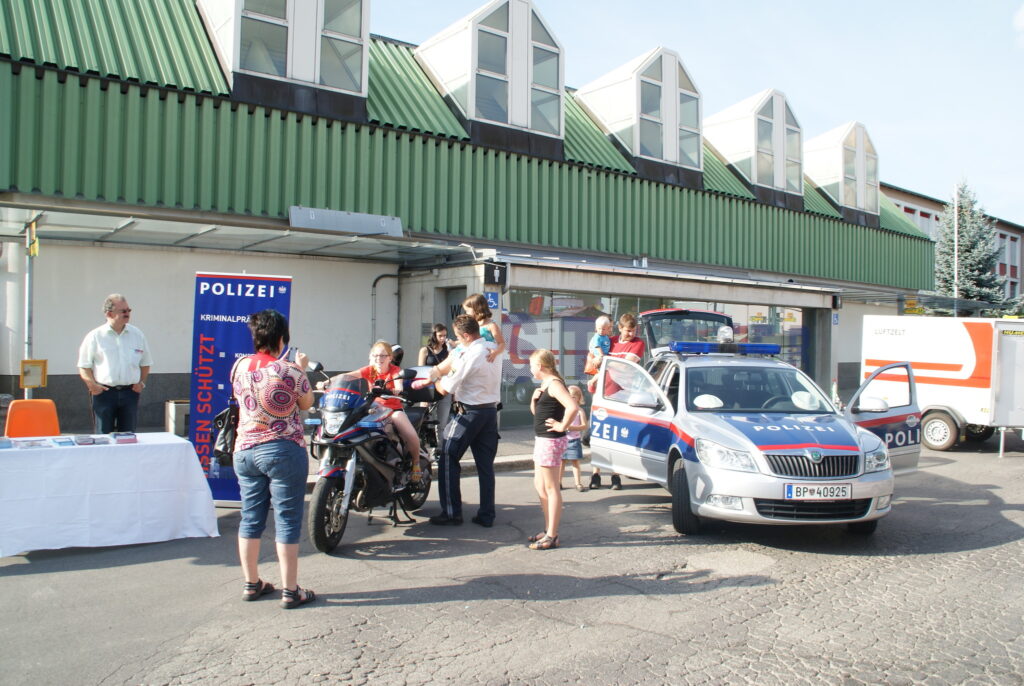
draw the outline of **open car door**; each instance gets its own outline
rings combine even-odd
[[[911,472],[917,469],[921,445],[921,417],[913,373],[909,362],[901,362],[884,366],[872,372],[851,399],[846,411],[848,419],[879,436],[887,446],[894,473],[898,474]],[[883,411],[868,410],[873,404],[869,399],[884,400],[888,407]]]
[[[673,440],[672,423],[675,413],[673,404],[647,371],[637,364],[619,358],[605,357],[599,370],[592,408],[590,441],[592,464],[603,469],[609,469],[621,475],[665,484],[667,476],[667,456]]]

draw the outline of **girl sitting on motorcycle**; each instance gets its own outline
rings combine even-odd
[[[393,349],[386,341],[377,341],[370,349],[368,366],[361,368],[356,372],[372,386],[381,381],[387,395],[398,395],[402,389],[402,381],[396,378],[402,370],[392,363]],[[398,398],[378,398],[374,401],[392,410],[390,417],[392,424],[400,436],[412,463],[412,481],[419,481],[421,470],[419,455],[420,451],[420,443],[417,433],[403,409],[402,401]]]

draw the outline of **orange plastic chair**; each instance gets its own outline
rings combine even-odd
[[[7,414],[5,430],[5,437],[24,437],[53,436],[60,435],[59,422],[55,402],[50,399],[16,399],[11,402]]]

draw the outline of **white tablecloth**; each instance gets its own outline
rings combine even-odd
[[[191,443],[170,433],[140,433],[136,444],[121,444],[0,450],[0,557],[33,550],[134,544],[188,537],[219,536],[212,496]]]

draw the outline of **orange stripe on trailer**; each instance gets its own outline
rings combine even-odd
[[[911,362],[911,366],[913,370],[942,371],[957,372],[963,368],[963,364],[940,363],[918,362]],[[904,362],[901,360],[893,360],[865,359],[864,365],[872,366],[876,369],[893,363]],[[868,375],[869,374],[865,374],[865,379]]]
[[[991,377],[993,334],[994,327],[990,323],[980,322],[962,322],[971,340],[974,351],[975,365],[969,377],[961,379],[915,375],[915,383],[924,384],[957,387],[980,388],[991,388]],[[882,374],[875,378],[879,380],[900,381],[906,381],[906,377],[898,374]],[[916,369],[920,363],[911,362],[911,368]],[[865,373],[865,378],[870,375]]]

